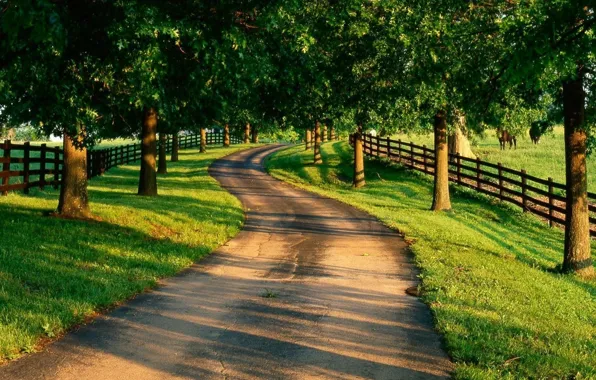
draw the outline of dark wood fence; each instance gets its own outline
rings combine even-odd
[[[505,167],[499,163],[495,164],[477,159],[473,159],[462,157],[458,154],[449,154],[449,180],[460,185],[513,204],[519,206],[526,212],[532,213],[547,220],[550,226],[556,225],[565,226],[566,209],[565,184],[554,182],[552,178],[544,179],[530,175],[524,170],[516,170]],[[434,175],[435,154],[433,149],[422,145],[368,135],[363,135],[363,147],[365,155],[375,157],[386,158],[399,163],[407,167],[430,175]],[[596,237],[596,194],[588,193],[589,202],[591,235]],[[350,138],[350,143],[353,144],[353,134]]]
[[[9,191],[22,190],[27,194],[31,188],[38,187],[42,189],[47,186],[59,187],[63,164],[63,153],[60,147],[50,147],[46,144],[32,145],[28,142],[21,144],[13,144],[9,139],[0,144],[2,150],[0,158],[1,169],[0,174],[1,183],[0,188],[1,195],[7,195]],[[108,170],[116,166],[135,162],[141,159],[141,144],[137,143],[87,151],[87,169],[89,178],[101,175]],[[179,136],[179,149],[186,149],[200,146],[200,136],[196,135]],[[223,145],[223,133],[207,133],[207,145]],[[172,141],[168,138],[166,145],[166,151],[171,154],[172,146]],[[240,144],[241,140],[235,136],[231,136],[231,144]]]

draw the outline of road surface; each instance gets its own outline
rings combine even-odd
[[[209,172],[229,191],[243,202],[247,216],[245,227],[237,237],[179,276],[167,280],[155,291],[142,295],[47,347],[44,352],[31,355],[0,368],[0,379],[107,379],[111,380],[162,379],[432,379],[448,377],[453,365],[442,350],[439,337],[433,330],[432,317],[427,307],[416,298],[406,295],[405,289],[416,285],[416,271],[402,238],[366,214],[346,205],[292,187],[268,176],[262,166],[263,159],[280,146],[266,146],[233,154],[214,163]]]

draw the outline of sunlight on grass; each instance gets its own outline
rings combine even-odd
[[[113,169],[104,176],[92,179],[89,188],[92,211],[101,219],[95,223],[60,219],[43,216],[44,212],[55,209],[57,205],[58,191],[50,190],[43,192],[32,189],[31,196],[16,193],[0,198],[0,264],[0,362],[35,350],[41,338],[53,338],[101,310],[156,285],[158,279],[175,274],[224,243],[240,230],[244,217],[240,202],[221,188],[217,182],[208,175],[207,167],[214,159],[247,147],[235,146],[227,149],[211,148],[207,154],[199,154],[197,150],[180,151],[180,162],[169,165],[167,175],[159,176],[159,196],[153,199],[136,196],[138,183],[138,164]]]
[[[344,142],[323,144],[324,165],[312,166],[312,151],[305,152],[302,146],[278,152],[267,163],[268,169],[273,176],[301,187],[347,203],[369,212],[391,227],[405,234],[421,270],[424,299],[430,306],[436,318],[436,328],[444,335],[446,348],[456,363],[455,378],[596,378],[596,282],[558,274],[555,270],[562,260],[564,234],[562,230],[549,228],[541,221],[516,209],[465,190],[457,190],[452,186],[453,212],[436,213],[429,210],[432,200],[432,178],[385,162],[368,160],[366,164],[367,187],[357,190],[351,189],[352,163],[352,149]]]

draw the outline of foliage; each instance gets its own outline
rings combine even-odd
[[[299,143],[303,137],[300,133],[291,127],[282,130],[278,129],[272,130],[261,135],[261,140],[264,141],[280,142]]]
[[[22,126],[15,128],[15,136],[14,140],[19,141],[43,141],[48,139],[40,134],[39,131],[31,126]]]
[[[324,165],[307,167],[311,155],[299,146],[276,153],[267,163],[269,172],[275,177],[319,194],[342,201],[364,210],[377,217],[390,227],[400,231],[410,244],[421,273],[423,300],[429,304],[435,316],[437,329],[444,335],[447,350],[456,364],[455,377],[464,379],[529,378],[591,378],[596,376],[596,282],[558,274],[554,269],[559,265],[564,236],[561,230],[549,228],[533,217],[464,190],[453,191],[452,201],[457,211],[438,214],[428,210],[432,197],[432,182],[423,176],[383,162],[368,161],[367,187],[354,191],[348,179],[352,174],[351,150],[345,142],[323,144]]]

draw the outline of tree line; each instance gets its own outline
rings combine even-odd
[[[567,219],[562,271],[593,275],[590,247],[586,157],[593,145],[596,50],[595,1],[453,0],[304,0],[238,0],[208,1],[188,0],[118,1],[96,0],[0,0],[0,122],[32,124],[41,131],[64,136],[67,168],[84,165],[84,150],[101,138],[142,136],[144,149],[138,193],[154,196],[156,131],[163,135],[219,124],[283,130],[292,127],[303,131],[306,141],[314,128],[314,163],[320,163],[321,129],[327,127],[339,132],[355,132],[354,187],[365,186],[361,134],[365,128],[381,128],[386,133],[401,131],[434,131],[436,164],[432,211],[451,210],[448,180],[448,135],[462,128],[476,132],[497,127],[514,133],[529,126],[564,123],[567,177]],[[85,181],[66,168],[62,189],[79,188],[72,194],[81,200]],[[88,214],[88,204],[82,213],[59,207],[58,213]]]

